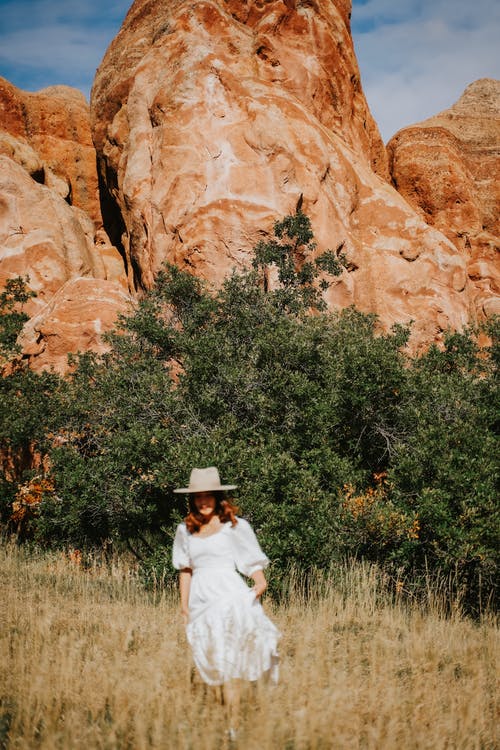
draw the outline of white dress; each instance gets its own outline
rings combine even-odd
[[[187,639],[191,646],[195,664],[204,682],[210,685],[220,685],[234,678],[253,681],[268,672],[273,680],[277,680],[278,661],[277,646],[280,635],[278,630],[265,614],[259,601],[237,571],[248,577],[254,572],[267,566],[269,561],[262,551],[253,530],[247,521],[238,517],[238,523],[233,527],[230,522],[223,524],[219,532],[206,537],[189,534],[184,523],[178,526],[173,545],[173,564],[176,569],[192,568],[192,575],[189,598],[189,621],[186,627]]]

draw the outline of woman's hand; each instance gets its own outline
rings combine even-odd
[[[265,578],[264,574],[262,570],[256,570],[251,576],[254,581],[254,585],[252,588],[255,594],[256,598],[258,598],[264,593],[267,588],[267,582]]]
[[[186,626],[189,620],[189,611],[186,609],[182,608],[181,610],[181,614],[183,621],[183,622]]]
[[[267,588],[267,583],[265,580],[264,582],[259,584],[255,584],[252,588],[252,589],[255,593],[256,598],[258,598],[264,593]]]

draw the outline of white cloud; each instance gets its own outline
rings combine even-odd
[[[485,77],[495,78],[500,76],[500,59],[497,51],[500,34],[500,5],[494,0],[456,0],[451,6],[448,0],[425,0],[417,4],[411,0],[401,0],[398,4],[398,20],[394,22],[394,0],[370,0],[363,5],[354,4],[353,13],[354,41],[360,67],[362,82],[369,105],[385,140],[402,127],[415,123],[451,106],[472,81]]]

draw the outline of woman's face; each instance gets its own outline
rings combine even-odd
[[[194,504],[198,512],[203,516],[207,517],[213,514],[215,510],[216,504],[216,500],[214,495],[210,492],[204,492],[202,493],[196,493],[194,497]]]

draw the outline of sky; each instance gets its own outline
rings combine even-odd
[[[366,98],[385,141],[401,128],[415,123],[449,107],[459,98],[466,86],[479,78],[500,78],[500,2],[495,0],[365,0],[353,0],[352,32]],[[31,91],[60,83],[80,88],[88,98],[94,75],[107,47],[117,32],[132,0],[0,0],[0,74],[19,87]]]

